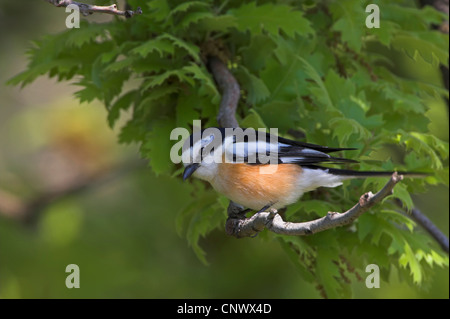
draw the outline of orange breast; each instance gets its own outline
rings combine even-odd
[[[258,210],[262,208],[267,204],[272,203],[274,208],[281,208],[297,200],[300,194],[297,197],[296,190],[297,182],[302,170],[300,166],[293,164],[269,165],[256,165],[223,163],[219,165],[219,171],[217,176],[212,182],[214,188],[235,202],[252,209]],[[272,173],[263,174],[264,170]]]

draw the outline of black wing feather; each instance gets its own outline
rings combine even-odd
[[[354,148],[334,148],[313,144],[300,142],[277,136],[276,139],[280,145],[278,149],[278,164],[285,164],[312,165],[322,163],[336,164],[349,163],[358,163],[358,161],[344,158],[330,156],[328,153],[336,152],[346,150],[357,150]],[[266,133],[265,137],[267,143],[270,143],[271,138],[271,134]],[[256,157],[256,163],[249,163],[251,165],[256,165],[265,164],[258,161]],[[244,156],[244,162],[248,163],[249,158]],[[270,155],[267,151],[265,155]]]

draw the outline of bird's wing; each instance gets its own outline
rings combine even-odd
[[[354,163],[358,161],[338,157],[334,157],[328,154],[334,152],[345,150],[354,150],[350,148],[331,148],[313,144],[298,142],[266,133],[264,134],[259,134],[257,139],[251,140],[245,137],[241,140],[237,140],[235,136],[225,138],[224,142],[226,159],[230,162],[235,163],[244,163],[256,165],[272,163],[285,164],[313,165],[320,163]]]

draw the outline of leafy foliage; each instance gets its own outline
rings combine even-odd
[[[428,130],[427,101],[447,92],[437,84],[411,80],[395,72],[393,54],[405,54],[403,58],[424,61],[434,68],[441,64],[448,65],[448,37],[430,28],[431,24],[439,24],[445,17],[430,7],[418,9],[409,1],[377,1],[382,13],[381,29],[365,28],[365,2],[354,0],[325,2],[295,1],[183,1],[153,0],[145,2],[142,15],[126,20],[115,18],[113,22],[101,24],[83,22],[81,28],[43,37],[28,52],[30,61],[26,70],[10,80],[10,84],[25,86],[44,73],[61,81],[71,80],[82,88],[75,95],[82,102],[101,100],[109,112],[108,122],[112,128],[123,112],[130,111],[131,117],[121,130],[119,140],[124,143],[140,143],[143,157],[147,158],[155,174],[179,175],[180,170],[169,161],[170,131],[176,127],[189,127],[194,119],[202,119],[205,127],[215,125],[220,95],[204,62],[207,54],[214,54],[228,62],[242,89],[242,97],[239,108],[240,125],[251,127],[277,127],[280,134],[288,136],[290,128],[305,131],[309,142],[362,149],[359,156],[364,159],[390,145],[401,149],[398,161],[387,157],[380,163],[367,162],[360,165],[360,169],[387,169],[431,171],[436,173],[424,180],[407,181],[397,186],[393,195],[412,208],[411,192],[423,190],[426,184],[448,183],[448,144],[433,136]],[[359,218],[352,227],[335,229],[304,238],[275,236],[305,280],[315,283],[324,297],[349,296],[348,282],[361,279],[365,266],[375,260],[382,269],[383,278],[387,281],[393,265],[410,282],[422,285],[435,266],[448,266],[448,259],[428,237],[420,232],[412,221],[399,213],[387,199],[384,204]],[[191,187],[196,190],[193,199],[179,215],[177,226],[178,233],[185,236],[200,260],[206,263],[205,253],[199,245],[199,239],[224,223],[227,201],[196,180]],[[356,181],[346,185],[344,197],[341,190],[331,189],[305,195],[304,200],[288,208],[287,215],[291,220],[306,220],[322,216],[329,210],[342,211],[351,206],[364,191],[379,189],[385,181],[369,179],[364,182]],[[129,0],[131,7],[142,6],[142,1]]]

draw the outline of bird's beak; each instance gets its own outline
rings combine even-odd
[[[197,170],[200,165],[200,163],[193,163],[186,166],[186,167],[183,174],[183,181],[185,181],[187,179]]]

